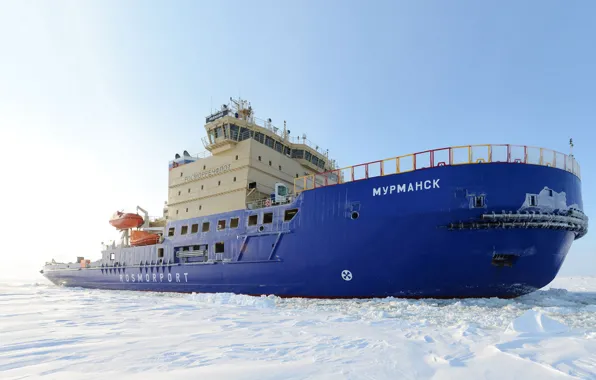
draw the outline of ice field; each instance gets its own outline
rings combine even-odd
[[[47,285],[44,279],[27,283],[0,279],[0,379],[260,379],[539,379],[596,379],[596,277],[566,277],[557,279],[545,289],[514,300],[485,299],[469,300],[326,300],[282,299],[275,297],[254,297],[226,294],[167,294],[70,289]]]

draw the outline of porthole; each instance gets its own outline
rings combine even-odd
[[[258,227],[259,232],[263,232],[264,230],[264,225],[263,227],[262,225]]]
[[[351,219],[355,220],[359,218],[359,213],[357,211],[353,211],[351,214]]]

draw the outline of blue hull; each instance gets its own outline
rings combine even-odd
[[[70,269],[57,270],[46,267],[43,274],[56,284],[89,288],[179,292],[228,292],[253,295],[270,294],[287,297],[356,298],[379,297],[514,297],[531,292],[550,283],[559,271],[574,240],[585,233],[585,228],[555,228],[552,224],[512,223],[487,223],[482,215],[533,212],[548,215],[562,215],[569,209],[582,210],[581,181],[574,175],[564,170],[542,166],[506,163],[438,167],[319,188],[301,193],[291,204],[256,210],[243,210],[205,217],[171,222],[168,227],[176,227],[176,235],[167,239],[160,246],[114,249],[115,259],[110,261],[106,251],[99,267],[80,269],[74,263]],[[183,247],[209,244],[208,261],[187,263],[176,255]],[[180,227],[210,221],[211,232],[179,235]],[[274,212],[273,224],[263,224],[247,226],[248,215]],[[240,217],[238,228],[215,231],[218,219]],[[300,210],[289,223],[282,220],[286,209]],[[224,253],[215,253],[213,247],[218,241],[226,244]],[[156,249],[164,248],[164,258],[156,261]],[[529,194],[535,194],[539,204],[528,204]]]

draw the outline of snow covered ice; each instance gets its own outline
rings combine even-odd
[[[573,379],[596,379],[596,277],[559,278],[545,289],[514,300],[487,299],[465,300],[402,300],[398,299],[346,300],[281,299],[276,297],[253,297],[229,294],[168,294],[59,288],[40,280],[38,284],[0,281],[0,379],[258,379]]]

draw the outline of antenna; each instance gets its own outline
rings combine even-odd
[[[574,146],[572,138],[570,138],[569,142],[570,148],[570,152],[569,156],[573,157],[573,146]]]
[[[288,133],[285,119],[284,121],[283,134],[283,139],[286,140],[287,140]]]

